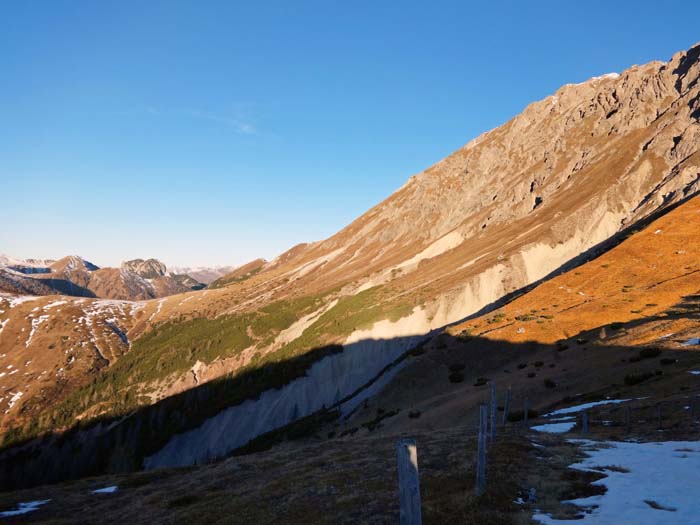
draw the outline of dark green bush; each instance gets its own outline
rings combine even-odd
[[[639,351],[639,356],[641,359],[645,359],[654,358],[660,355],[661,351],[660,349],[656,348],[644,348]]]
[[[524,420],[524,410],[516,410],[509,412],[507,419],[510,422],[516,422]],[[528,419],[535,419],[540,415],[537,411],[532,409],[528,409]]]
[[[464,381],[464,375],[462,372],[456,371],[455,372],[451,372],[448,377],[449,381],[452,383],[460,383]]]
[[[645,372],[641,373],[635,374],[630,374],[626,375],[624,379],[624,383],[628,386],[633,386],[641,383],[653,377],[656,374],[649,372]]]

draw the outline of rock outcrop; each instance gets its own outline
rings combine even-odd
[[[122,262],[121,269],[138,275],[141,277],[148,279],[153,279],[159,277],[165,276],[167,272],[167,268],[165,264],[155,259],[151,258],[146,260],[140,259],[136,259]]]

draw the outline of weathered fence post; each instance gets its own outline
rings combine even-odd
[[[478,497],[485,492],[486,484],[486,451],[487,429],[488,425],[487,418],[488,417],[486,405],[482,403],[480,406],[479,419],[479,427],[477,449],[476,474],[476,481],[475,492]]]
[[[528,426],[529,408],[529,400],[525,397],[523,404],[523,419],[524,425],[527,429]]]
[[[658,421],[657,430],[663,430],[662,408],[662,403],[658,403],[657,408]]]
[[[399,484],[400,514],[399,521],[401,525],[419,525],[422,523],[420,489],[418,469],[416,443],[415,439],[403,439],[397,442],[398,476]]]
[[[588,411],[584,410],[581,415],[582,420],[581,429],[581,434],[585,436],[588,432],[589,419],[588,416]]]
[[[506,397],[504,404],[504,408],[503,419],[502,424],[505,426],[508,420],[508,417],[510,408],[512,393],[511,387],[510,386],[507,390]]]
[[[494,382],[491,382],[490,386],[491,396],[490,401],[490,405],[489,440],[492,444],[495,440],[496,430],[496,387]]]
[[[625,431],[628,435],[631,431],[631,409],[629,405],[625,405]]]

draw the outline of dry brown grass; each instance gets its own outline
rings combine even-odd
[[[22,501],[51,498],[51,502],[38,511],[18,518],[15,523],[37,522],[57,524],[82,523],[384,523],[397,521],[398,499],[394,443],[399,436],[334,439],[319,443],[287,444],[268,452],[233,458],[219,463],[197,468],[170,470],[89,479],[0,495],[0,509],[5,510]],[[542,496],[556,489],[550,507],[561,497],[562,487],[569,487],[572,494],[585,484],[576,475],[561,481],[558,469],[575,455],[575,448],[552,438],[545,449],[535,448],[518,426],[510,426],[489,450],[488,489],[482,497],[474,497],[474,479],[475,435],[467,428],[461,427],[446,431],[417,433],[424,523],[469,523],[514,524],[529,523],[530,507],[513,503],[533,485]],[[119,491],[111,495],[92,495],[91,489],[113,484],[119,485]],[[544,462],[537,459],[543,452],[556,461]],[[549,498],[544,498],[537,506],[549,505]]]

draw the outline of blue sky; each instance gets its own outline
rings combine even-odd
[[[127,258],[156,257],[172,265],[238,264],[259,256],[271,258],[297,243],[326,238],[402,185],[407,178],[441,159],[477,135],[510,119],[530,102],[548,96],[560,86],[655,59],[664,59],[700,40],[700,4],[688,2],[568,2],[392,2],[76,1],[3,2],[0,12],[0,252],[22,257],[55,257],[78,253],[100,265],[114,265]]]

